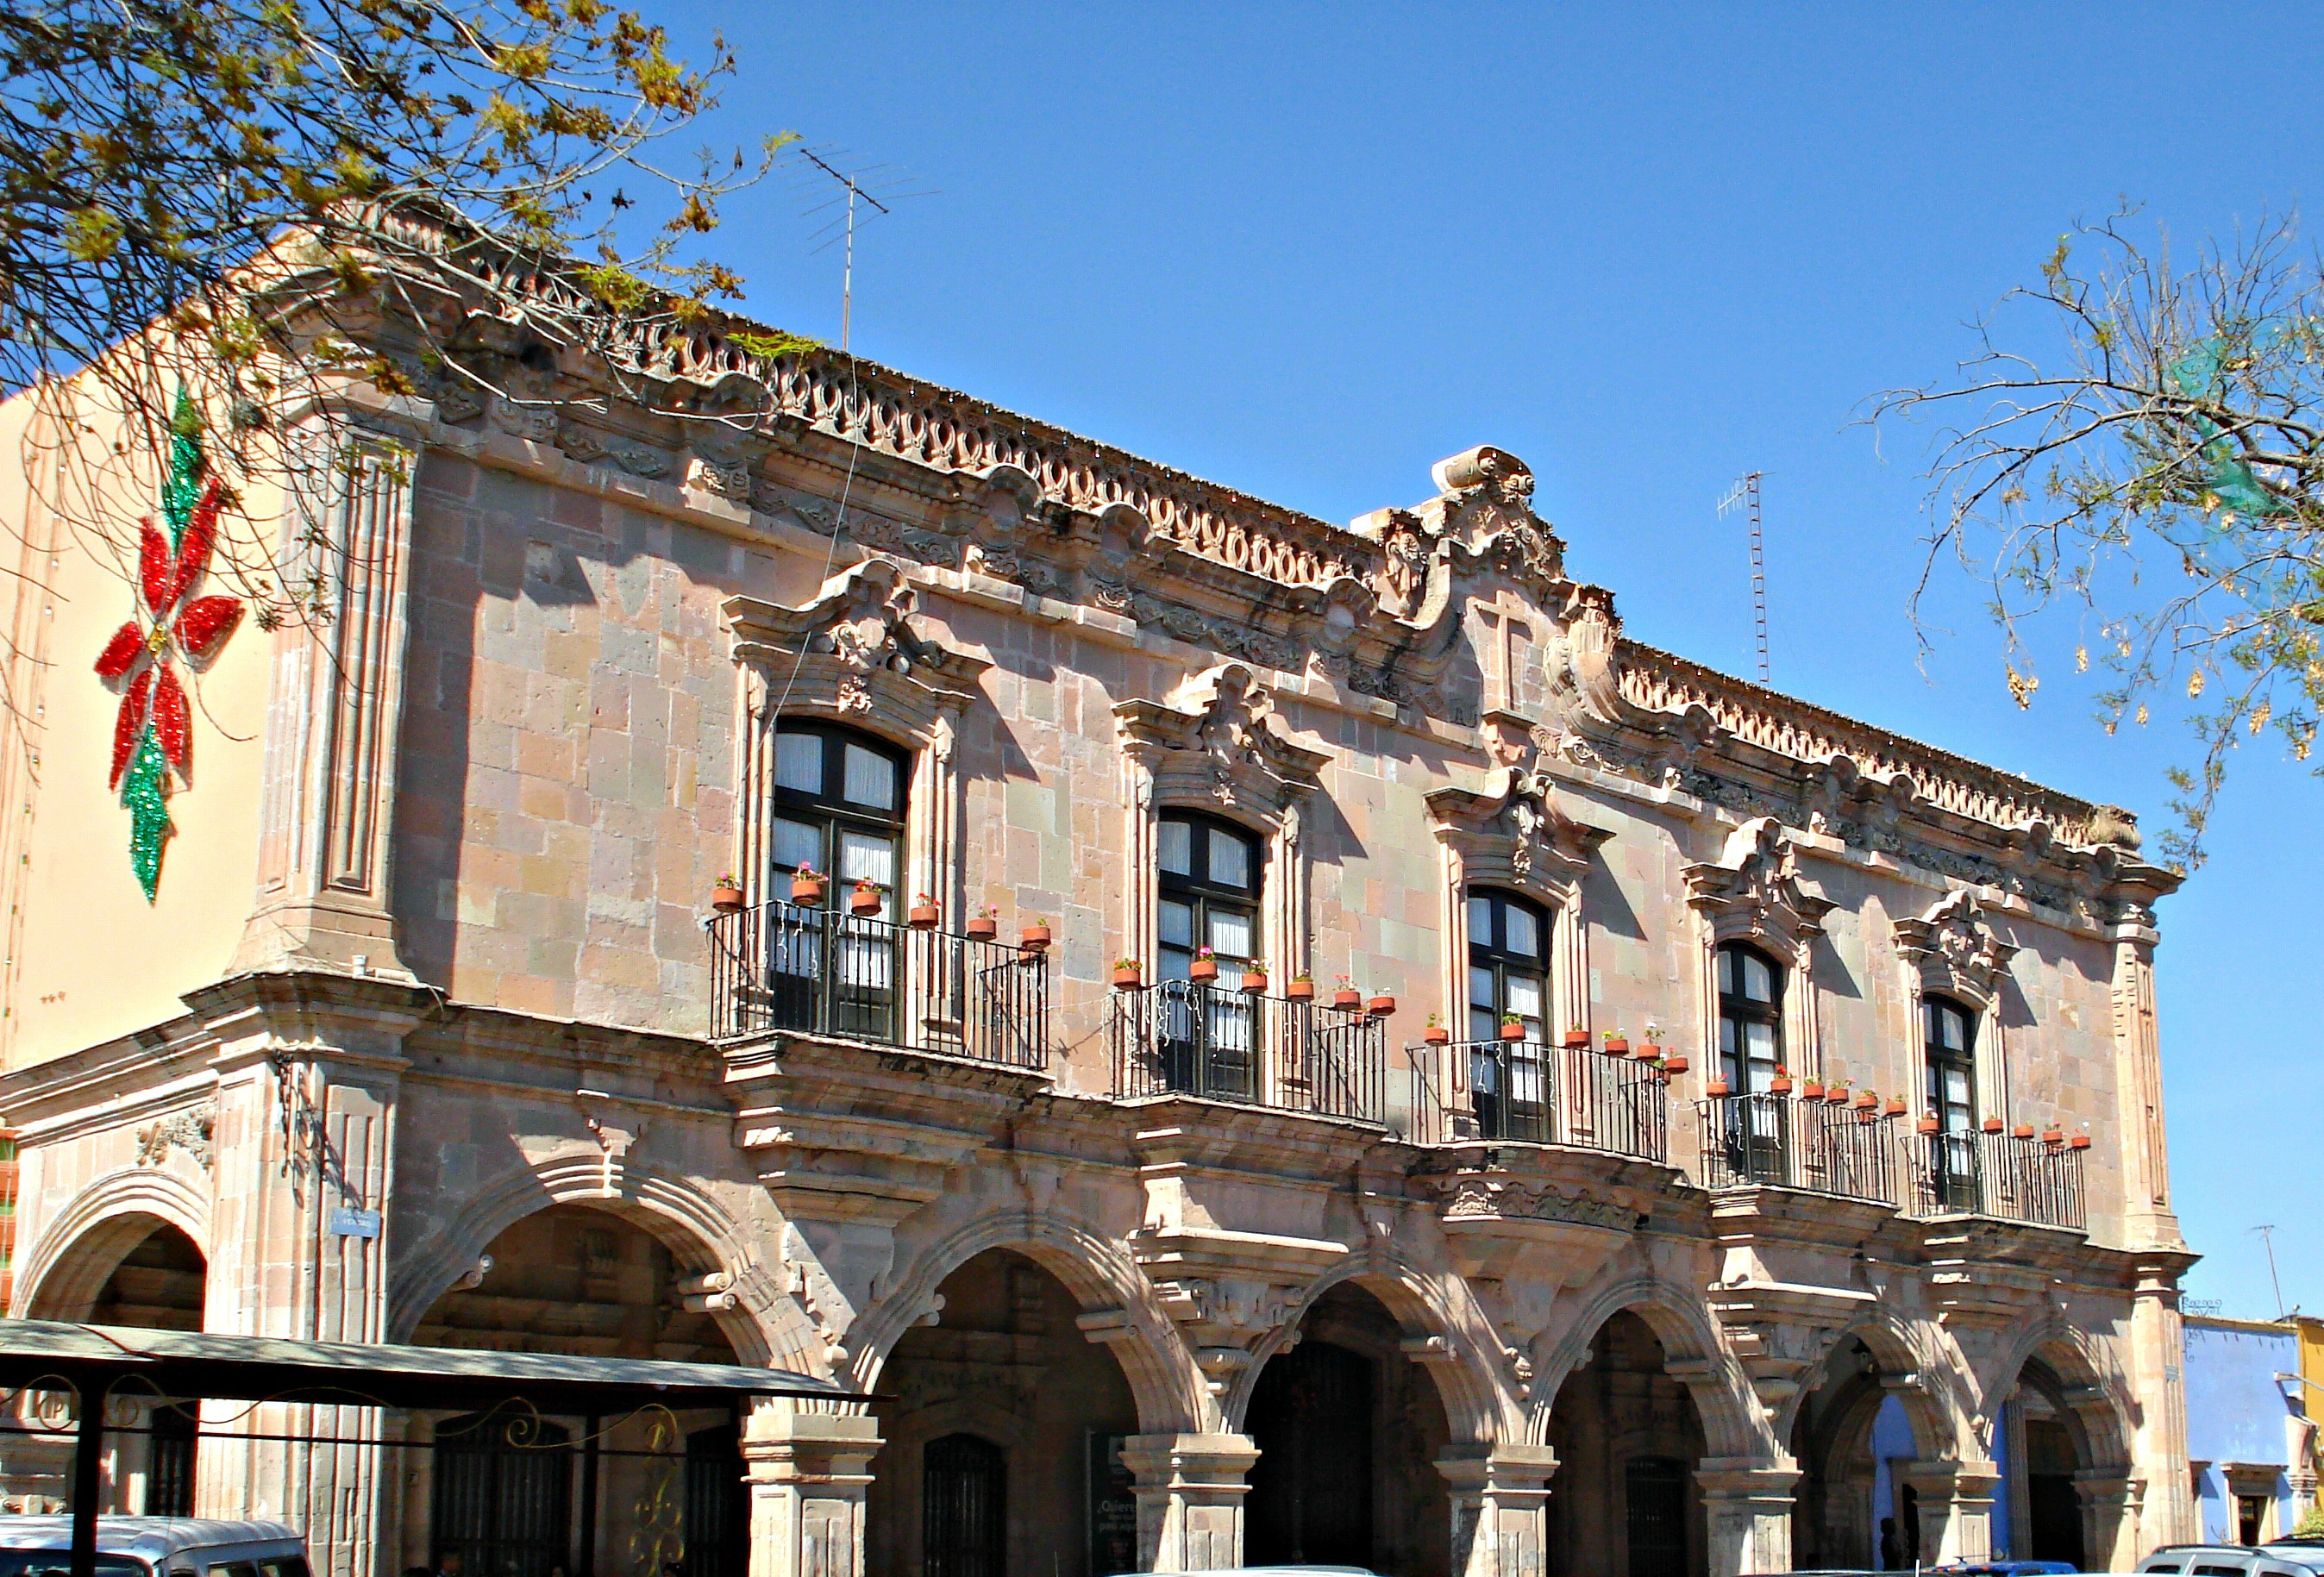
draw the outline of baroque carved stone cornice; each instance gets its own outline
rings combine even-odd
[[[1984,918],[1982,903],[1973,890],[1960,888],[1934,904],[1921,917],[1895,923],[1897,947],[1908,968],[1915,972],[1925,991],[1955,997],[1980,1010],[1990,1001],[2017,948],[1997,936]]]

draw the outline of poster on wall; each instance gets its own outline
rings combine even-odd
[[[1122,1458],[1128,1436],[1093,1430],[1087,1435],[1088,1570],[1092,1577],[1113,1577],[1139,1571],[1134,1475],[1125,1467]]]

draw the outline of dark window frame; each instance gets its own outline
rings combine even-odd
[[[1184,946],[1162,940],[1157,914],[1157,978],[1184,978],[1171,973],[1169,954],[1183,954],[1188,962],[1209,942],[1213,912],[1232,912],[1246,920],[1253,951],[1240,957],[1220,954],[1222,973],[1264,954],[1261,906],[1268,873],[1266,840],[1250,829],[1229,819],[1196,810],[1167,807],[1157,816],[1156,877],[1157,906],[1167,899],[1186,904],[1193,912],[1189,940]],[[1245,845],[1251,881],[1241,888],[1209,878],[1211,841],[1222,835]],[[1189,826],[1189,873],[1172,872],[1162,865],[1158,853],[1161,825],[1176,822]]]
[[[1764,1093],[1752,1088],[1752,1062],[1742,1028],[1748,1024],[1764,1024],[1770,1028],[1773,1050],[1771,1068],[1787,1068],[1784,1028],[1784,1012],[1789,971],[1769,953],[1747,942],[1732,941],[1719,944],[1717,954],[1735,960],[1725,974],[1735,983],[1732,989],[1721,988],[1717,994],[1717,1017],[1722,1027],[1720,1051],[1721,1072],[1728,1079],[1734,1094],[1742,1095]],[[1769,999],[1763,1002],[1749,997],[1742,991],[1745,958],[1756,958],[1770,973]],[[1735,1024],[1730,1054],[1723,1026]]]
[[[874,734],[844,724],[810,717],[781,717],[777,722],[777,735],[813,735],[822,740],[822,788],[811,792],[770,782],[768,815],[819,826],[822,848],[815,867],[825,880],[825,905],[836,908],[848,901],[839,871],[842,830],[886,835],[893,845],[892,875],[886,903],[892,912],[906,873],[904,844],[910,788],[911,753]],[[887,761],[894,772],[894,809],[886,812],[844,798],[845,749],[850,743],[867,750]],[[770,853],[770,872],[779,890],[772,896],[788,899],[788,878],[798,868]]]
[[[1923,1038],[1926,1109],[1938,1116],[1942,1132],[1976,1132],[1978,1119],[1976,1058],[1978,1016],[1966,1004],[1948,996],[1929,993],[1923,998]],[[1958,1126],[1952,1120],[1954,1113],[1944,1095],[1943,1073],[1950,1069],[1960,1072],[1966,1094]],[[1940,1028],[1942,1014],[1955,1014],[1961,1022],[1963,1045],[1959,1049],[1944,1046]]]

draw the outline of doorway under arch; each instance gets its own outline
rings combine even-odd
[[[576,1577],[603,1577],[635,1567],[688,1577],[743,1577],[748,1541],[734,1531],[746,1515],[738,1419],[725,1409],[648,1410],[623,1417],[415,1415],[410,1431],[435,1449],[412,1453],[413,1491],[405,1500],[400,1566],[429,1565],[457,1550],[469,1577],[548,1577],[553,1567]],[[740,1359],[718,1323],[681,1285],[688,1272],[668,1244],[628,1216],[580,1203],[554,1204],[511,1224],[487,1245],[481,1276],[440,1296],[420,1319],[411,1341],[426,1346],[733,1364]]]
[[[1927,1436],[1926,1401],[1860,1337],[1847,1337],[1832,1351],[1795,1414],[1791,1447],[1802,1471],[1794,1512],[1794,1561],[1803,1570],[1813,1565],[1859,1570],[1911,1570],[1936,1560],[1939,1552],[1924,1547],[1920,1489],[1909,1480],[1912,1462],[1943,1456],[1943,1443]]]
[[[55,1260],[27,1303],[27,1317],[195,1333],[204,1329],[208,1260],[188,1233],[161,1218],[142,1213],[108,1219],[83,1233]],[[192,1398],[159,1399],[124,1396],[116,1398],[112,1411],[120,1428],[109,1432],[105,1510],[185,1517],[193,1513],[199,1401]],[[61,1501],[66,1490],[62,1455],[20,1442],[0,1475],[0,1492],[17,1499],[31,1494]]]
[[[1083,1307],[1064,1283],[1031,1257],[1003,1247],[973,1255],[939,1283],[936,1313],[899,1337],[881,1370],[874,1408],[883,1443],[872,1462],[866,1504],[866,1570],[881,1577],[1001,1577],[1012,1572],[1086,1577],[1139,1571],[1136,1500],[1121,1452],[1141,1429],[1132,1390],[1110,1348],[1089,1340],[1076,1323]]]
[[[1706,1453],[1705,1435],[1694,1400],[1683,1383],[1667,1373],[1664,1346],[1645,1320],[1626,1309],[1611,1315],[1592,1338],[1587,1358],[1566,1377],[1552,1406],[1547,1439],[1559,1462],[1548,1503],[1547,1538],[1550,1569],[1568,1577],[1702,1577],[1708,1568],[1707,1526],[1693,1470]]]
[[[1245,1502],[1245,1563],[1253,1565],[1301,1563],[1345,1564],[1424,1577],[1445,1577],[1451,1563],[1450,1491],[1435,1464],[1451,1439],[1446,1413],[1434,1379],[1403,1351],[1403,1331],[1378,1298],[1357,1284],[1342,1283],[1319,1296],[1301,1321],[1297,1343],[1272,1356],[1256,1379],[1244,1415],[1244,1430],[1259,1451]]]

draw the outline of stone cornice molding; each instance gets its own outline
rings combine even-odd
[[[903,566],[890,558],[872,558],[826,580],[811,601],[796,608],[745,596],[730,597],[723,606],[733,632],[733,656],[764,682],[769,705],[779,701],[785,710],[860,715],[867,726],[906,724],[918,743],[939,715],[960,713],[976,697],[979,680],[991,664],[980,658],[945,650],[917,635],[910,622],[918,598]]]
[[[1986,921],[1982,901],[1971,889],[1958,889],[1935,903],[1921,917],[1894,923],[1897,950],[1923,992],[1952,997],[1980,1011],[1991,1002],[2018,947],[2000,938]]]
[[[1687,865],[1683,872],[1690,906],[1704,916],[1713,942],[1756,941],[1770,945],[1795,967],[1804,968],[1809,940],[1821,933],[1823,918],[1836,906],[1807,890],[1799,881],[1797,852],[1780,824],[1773,816],[1760,816],[1732,830],[1719,859]]]
[[[1141,771],[1134,776],[1131,799],[1148,805],[1176,804],[1193,807],[1207,802],[1255,816],[1273,829],[1296,818],[1298,803],[1320,788],[1320,773],[1329,756],[1294,743],[1279,733],[1272,694],[1244,664],[1227,662],[1187,679],[1169,703],[1131,699],[1113,707],[1123,757]]]

